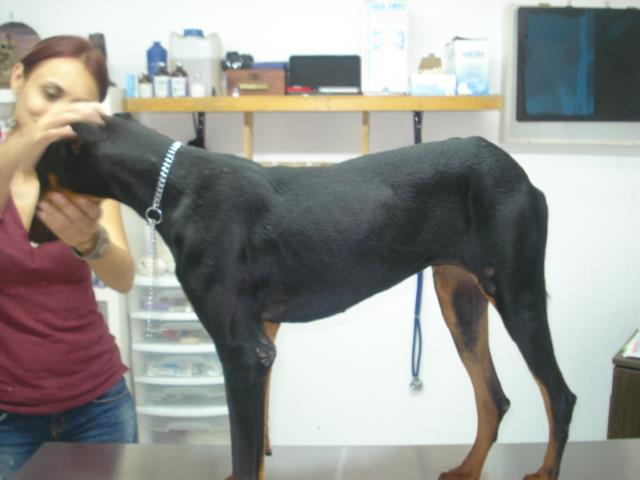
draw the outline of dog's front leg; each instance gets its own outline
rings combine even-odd
[[[275,346],[264,334],[260,328],[255,328],[251,325],[244,325],[242,338],[235,338],[216,342],[220,359],[224,369],[231,432],[232,452],[233,480],[264,480],[264,438],[266,386],[269,372],[275,358]]]

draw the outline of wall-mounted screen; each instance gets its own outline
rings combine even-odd
[[[636,8],[585,8],[510,5],[506,7],[504,45],[502,60],[504,106],[501,118],[502,140],[508,143],[586,144],[640,146],[640,10]]]
[[[631,9],[591,8],[570,8],[520,7],[517,16],[517,80],[516,117],[518,121],[640,121],[640,11]]]

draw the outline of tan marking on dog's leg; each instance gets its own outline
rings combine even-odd
[[[461,359],[470,377],[475,395],[478,422],[476,439],[473,446],[461,465],[441,475],[440,480],[474,480],[478,479],[490,448],[496,438],[499,424],[508,406],[508,402],[500,386],[490,354],[488,338],[488,301],[476,282],[466,270],[455,266],[439,266],[433,268],[436,291],[444,319],[451,333]]]
[[[272,452],[269,434],[269,402],[270,394],[271,372],[271,367],[266,380],[265,395],[265,406],[264,435],[264,454],[269,457],[272,453]],[[277,333],[280,327],[280,323],[263,322],[263,328],[265,333],[271,341],[271,342],[275,344]]]

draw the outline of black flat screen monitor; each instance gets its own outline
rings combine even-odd
[[[517,16],[517,90],[516,117],[518,121],[640,121],[640,11],[636,9],[520,7]]]

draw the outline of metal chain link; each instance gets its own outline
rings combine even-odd
[[[161,167],[152,206],[146,209],[145,213],[145,217],[147,221],[147,257],[151,259],[151,263],[150,280],[147,295],[147,314],[145,332],[147,338],[151,337],[151,324],[155,297],[155,288],[158,282],[157,273],[157,235],[156,226],[162,222],[163,215],[160,206],[163,193],[170,171],[173,162],[178,149],[183,145],[176,140],[168,149]]]
[[[156,273],[157,261],[157,239],[155,225],[153,222],[148,221],[146,229],[147,231],[147,246],[146,244],[147,256],[151,259],[150,280],[147,295],[147,315],[145,325],[145,336],[148,340],[152,337],[151,330],[152,318],[154,307],[154,290],[157,285],[157,277]]]

